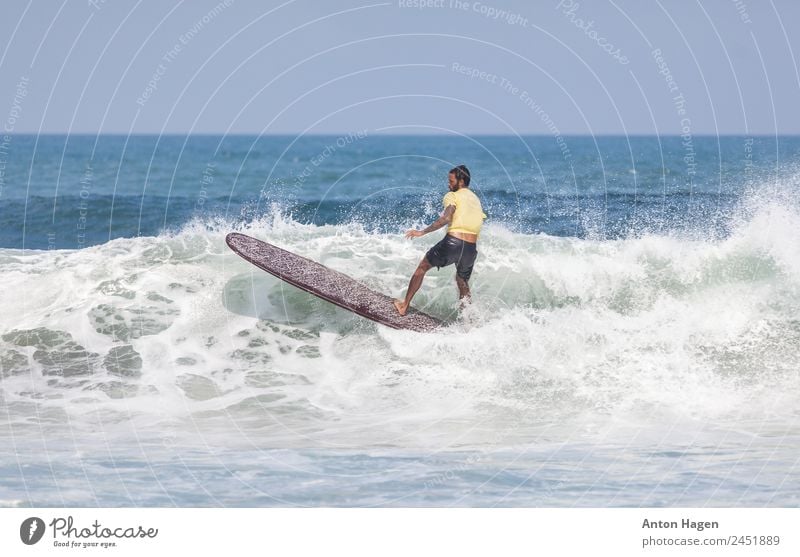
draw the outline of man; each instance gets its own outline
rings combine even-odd
[[[461,165],[448,172],[449,191],[443,198],[444,212],[435,222],[423,230],[407,230],[405,238],[419,237],[439,229],[445,225],[449,225],[445,237],[428,251],[411,277],[405,298],[395,300],[394,304],[401,316],[405,315],[413,297],[421,285],[427,271],[434,267],[441,268],[456,263],[456,281],[459,292],[459,299],[469,298],[470,294],[468,283],[477,254],[476,244],[481,227],[486,216],[483,212],[479,198],[469,189],[470,173],[466,166]]]

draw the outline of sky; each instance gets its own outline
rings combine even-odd
[[[800,35],[794,25],[800,18],[800,2],[793,0],[576,0],[466,2],[459,0],[290,0],[284,1],[228,0],[20,0],[4,3],[0,26],[0,117],[5,133],[224,134],[338,134],[355,132],[421,134],[728,134],[767,135],[800,133]]]

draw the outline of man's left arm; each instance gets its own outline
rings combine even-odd
[[[433,223],[424,229],[422,230],[408,230],[405,235],[406,238],[412,238],[419,237],[439,229],[452,221],[452,218],[455,211],[455,205],[449,205],[438,219]]]

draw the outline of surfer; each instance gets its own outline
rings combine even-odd
[[[443,198],[444,212],[436,221],[423,230],[408,230],[405,234],[405,238],[416,238],[439,229],[447,224],[448,228],[445,237],[431,248],[422,259],[410,280],[405,299],[397,299],[393,302],[400,315],[405,315],[413,297],[421,285],[425,275],[433,266],[439,268],[456,263],[456,280],[460,300],[470,297],[469,281],[477,255],[476,245],[480,229],[486,216],[483,212],[479,198],[469,189],[470,173],[464,164],[450,170],[448,176],[449,191]]]

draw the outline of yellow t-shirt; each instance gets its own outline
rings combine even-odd
[[[479,234],[483,221],[487,216],[483,211],[479,198],[468,188],[463,187],[454,192],[448,192],[443,199],[443,205],[445,209],[450,205],[454,205],[456,209],[447,231]]]

